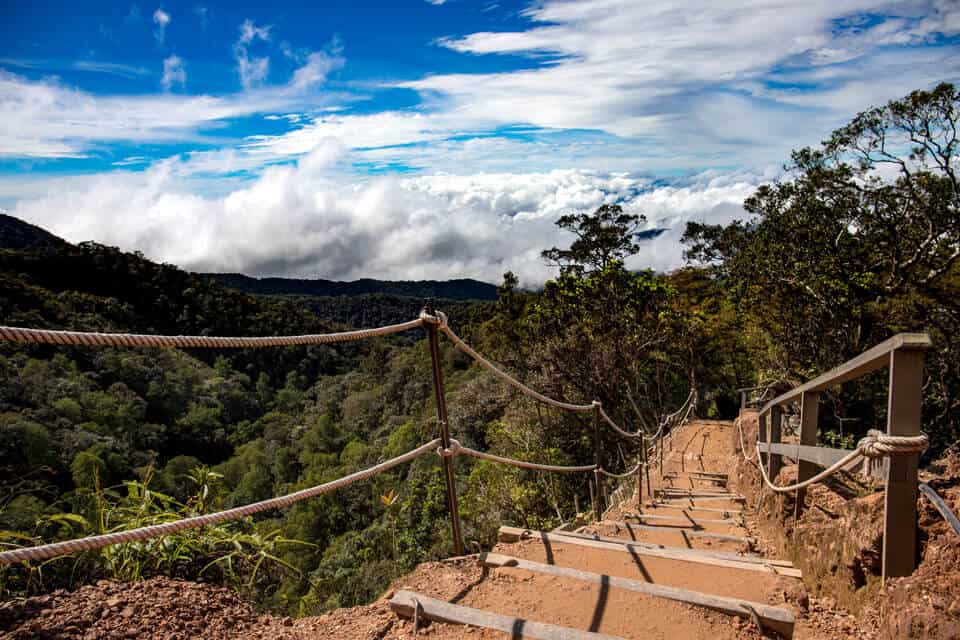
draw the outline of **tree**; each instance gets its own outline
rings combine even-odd
[[[960,96],[954,86],[943,82],[931,91],[916,91],[902,99],[862,112],[819,147],[794,151],[788,180],[760,187],[743,207],[755,217],[725,226],[691,223],[684,234],[688,259],[710,266],[751,320],[769,338],[770,348],[760,354],[765,372],[776,377],[803,380],[857,354],[898,331],[929,331],[940,348],[930,355],[929,370],[935,372],[925,397],[943,438],[957,432],[960,340],[956,331],[960,324],[960,272],[960,189],[956,171]]]
[[[549,263],[560,267],[562,273],[573,273],[580,274],[603,270],[616,261],[621,261],[634,254],[639,250],[634,238],[641,222],[645,220],[643,216],[624,213],[620,205],[612,204],[604,204],[592,214],[569,214],[560,217],[556,223],[558,227],[574,234],[577,238],[568,249],[552,248],[542,252],[542,257]]]

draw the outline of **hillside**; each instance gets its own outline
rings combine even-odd
[[[37,226],[28,223],[20,219],[0,212],[0,249],[22,249],[30,247],[38,247],[42,246],[60,248],[67,246],[67,242],[51,233]]]
[[[496,285],[470,279],[456,279],[445,281],[389,281],[366,279],[345,282],[320,279],[298,279],[271,277],[256,278],[240,274],[224,273],[205,273],[200,275],[246,293],[265,295],[288,295],[329,297],[338,296],[355,296],[371,294],[382,294],[422,299],[435,298],[458,300],[483,300],[490,301],[496,299]]]

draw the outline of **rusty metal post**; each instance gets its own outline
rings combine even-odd
[[[596,487],[594,481],[588,481],[588,485],[591,503],[591,507],[594,519],[594,521],[599,521],[598,510],[598,506],[596,496]]]
[[[770,432],[769,443],[772,445],[781,443],[782,408],[779,406],[773,406],[770,412]],[[768,456],[769,464],[768,470],[770,478],[775,481],[782,467],[782,455],[771,452]]]
[[[908,576],[914,571],[917,543],[917,506],[919,453],[889,456],[886,490],[882,566],[882,578]],[[925,353],[921,350],[901,350],[891,352],[889,380],[887,434],[897,436],[918,436],[921,432],[922,379]]]
[[[594,473],[595,483],[595,491],[597,504],[600,509],[604,509],[604,496],[602,491],[601,478],[599,471],[601,465],[600,460],[600,436],[598,411],[594,410],[593,415],[594,439],[594,461],[595,469]],[[595,512],[598,520],[600,519],[600,512]]]
[[[431,356],[434,387],[441,443],[444,449],[450,449],[450,434],[440,358],[438,331],[437,325],[432,323],[424,323],[428,334]],[[464,545],[459,517],[453,461],[453,456],[444,456],[442,460],[445,475],[447,491],[447,498],[456,555],[464,555]],[[423,308],[426,313],[433,316],[435,311],[429,303]]]
[[[799,444],[804,445],[817,446],[819,399],[821,395],[817,392],[804,392],[801,396],[801,414]],[[817,474],[818,468],[815,463],[798,459],[797,482],[801,482]],[[795,519],[799,519],[804,509],[805,495],[805,489],[800,488],[795,495]]]

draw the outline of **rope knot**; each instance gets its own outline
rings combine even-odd
[[[426,310],[422,310],[419,316],[420,320],[425,323],[438,326],[437,327],[444,330],[448,325],[447,315],[440,311],[435,311],[435,315],[432,315],[426,312]]]
[[[443,458],[452,457],[458,455],[463,447],[456,439],[450,438],[450,448],[445,448],[441,446],[437,448],[437,454]]]
[[[926,433],[914,436],[899,436],[891,435],[879,430],[869,430],[866,436],[859,441],[858,446],[866,457],[873,458],[878,458],[890,455],[921,453],[927,449],[929,439]]]

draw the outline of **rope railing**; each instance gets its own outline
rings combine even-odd
[[[326,483],[289,494],[214,513],[195,516],[165,523],[32,547],[16,549],[0,552],[0,566],[17,562],[37,561],[84,551],[91,551],[115,544],[133,542],[238,519],[260,512],[287,507],[303,500],[333,491],[379,474],[434,450],[439,443],[440,439],[435,439],[411,451],[373,466]]]
[[[538,392],[521,382],[495,365],[468,345],[448,326],[446,314],[438,311],[436,317],[425,313],[421,314],[421,321],[433,324],[437,324],[439,329],[453,342],[456,347],[468,355],[481,366],[497,377],[529,397],[548,405],[565,410],[579,412],[596,410],[595,404],[575,404],[553,399]]]
[[[417,319],[383,327],[325,334],[261,337],[178,336],[55,330],[0,326],[0,341],[29,344],[171,348],[248,348],[337,343],[389,335],[431,325],[443,332],[457,347],[494,375],[533,399],[557,408],[575,412],[593,411],[615,431],[625,437],[655,442],[668,423],[686,409],[682,422],[689,416],[695,394],[693,390],[680,408],[665,418],[654,436],[625,431],[608,415],[599,400],[583,405],[556,400],[534,390],[499,368],[467,344],[449,328],[446,315],[441,312],[431,315],[425,310]],[[465,455],[479,459],[538,471],[557,472],[591,472],[613,478],[625,478],[640,472],[643,463],[624,473],[613,473],[596,464],[573,466],[543,464],[500,456],[472,449],[451,438],[446,449],[438,438],[397,457],[329,482],[289,494],[214,513],[198,515],[164,523],[31,547],[12,549],[0,553],[0,566],[17,562],[36,561],[152,538],[238,519],[260,512],[287,507],[300,501],[332,491],[376,475],[434,450],[443,458]]]
[[[479,459],[534,470],[558,472],[588,472],[593,471],[597,468],[595,465],[567,466],[543,464],[509,458],[479,451],[462,445],[456,440],[451,438],[451,446],[447,449],[439,448],[437,453],[443,457],[461,455],[467,455]]]
[[[67,331],[0,326],[0,341],[32,344],[174,348],[254,348],[299,345],[326,344],[353,341],[389,335],[422,327],[423,320],[418,318],[407,322],[375,328],[323,334],[263,337],[174,336],[141,334]]]
[[[450,328],[446,314],[437,311],[435,316],[423,312],[420,317],[423,322],[434,324],[453,342],[455,346],[469,356],[482,367],[509,385],[515,388],[525,395],[542,403],[561,409],[577,412],[596,411],[599,417],[621,436],[633,439],[639,438],[653,440],[658,436],[646,436],[642,431],[634,432],[629,432],[623,429],[607,414],[599,400],[594,400],[589,404],[576,404],[558,400],[549,397],[533,389],[501,369],[471,347]],[[693,390],[684,405],[694,396]],[[685,408],[683,404],[679,410],[670,416],[674,415]],[[657,435],[662,431],[662,423]]]
[[[867,435],[859,441],[857,447],[847,455],[819,473],[801,482],[785,486],[777,486],[770,479],[762,461],[757,466],[766,485],[774,492],[783,493],[799,490],[821,481],[833,475],[861,457],[876,458],[892,455],[913,454],[921,453],[926,450],[928,443],[928,437],[924,434],[917,436],[892,436],[878,430],[870,430]],[[756,453],[759,457],[760,452],[759,443],[756,444]]]

